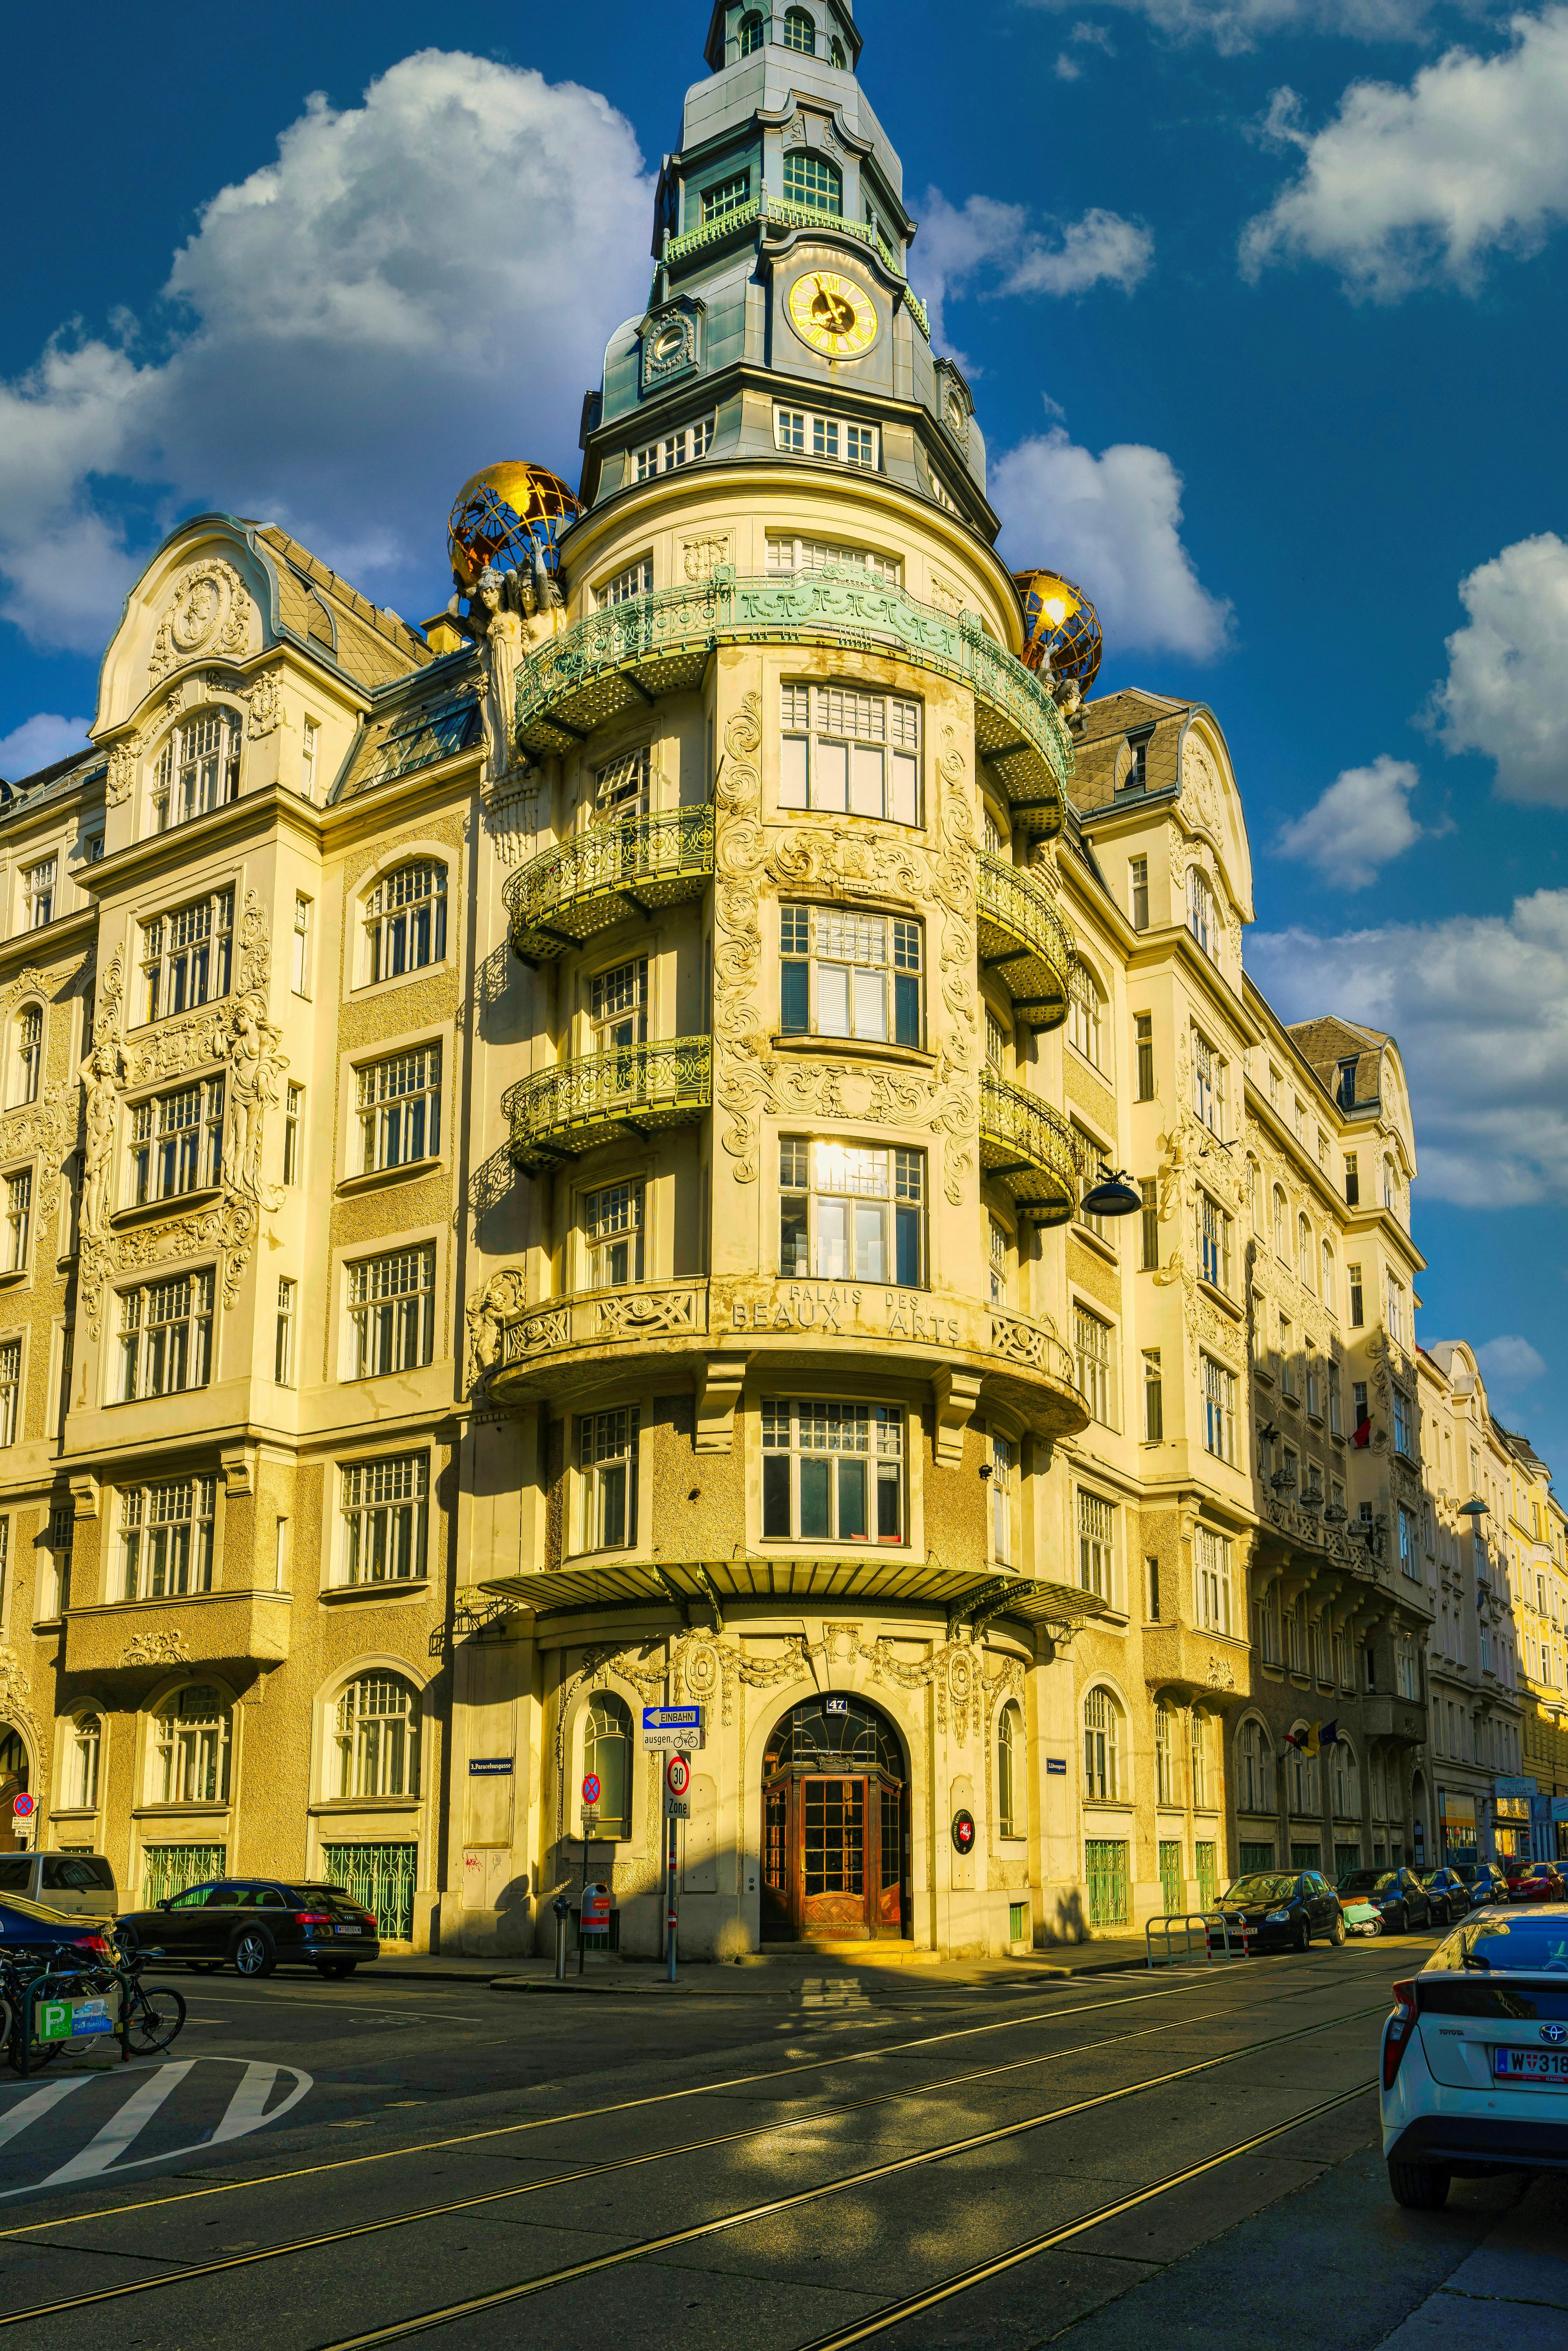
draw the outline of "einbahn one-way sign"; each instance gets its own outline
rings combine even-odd
[[[685,1751],[705,1746],[704,1710],[700,1703],[679,1706],[646,1707],[643,1709],[643,1744],[645,1750]]]

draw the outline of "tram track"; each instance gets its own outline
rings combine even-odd
[[[807,2188],[589,2258],[326,2347],[332,2351],[387,2342],[550,2290],[714,2234],[758,2221],[838,2194],[985,2148],[1347,2024],[1385,2011],[1381,2001],[1281,2033],[1269,2035],[1186,2065],[879,2163]],[[946,2090],[1124,2043],[1134,2035],[1115,2035],[1112,2040],[981,2069],[937,2083],[912,2085],[826,2106],[782,2120],[775,2116],[734,2131],[649,2149],[601,2163],[578,2165],[547,2178],[413,2209],[268,2246],[246,2249],[225,2257],[0,2314],[0,2329],[152,2294],[371,2237],[568,2187],[876,2107],[919,2101]],[[1359,2087],[1229,2151],[1235,2156],[1361,2093]],[[1220,2157],[1163,2183],[1166,2189],[1228,2157]],[[144,2207],[119,2207],[99,2217],[118,2217]],[[1173,2025],[1207,2022],[1219,2011],[1196,2019],[1172,2020]],[[77,2214],[61,2225],[80,2225],[91,2216]],[[30,2237],[40,2232],[17,2230],[5,2232],[10,2237]],[[308,2166],[284,2178],[310,2177]],[[1053,2236],[1034,2247],[1041,2251],[1061,2239]],[[1096,2225],[1087,2218],[1073,2228]],[[1113,2217],[1109,2206],[1097,2218]]]
[[[302,2178],[366,2169],[374,2166],[566,2125],[611,2117],[776,2081],[792,2081],[831,2068],[886,2061],[950,2042],[1037,2025],[1051,2026],[1077,2016],[1174,1998],[1208,1986],[1196,1981],[1103,2001],[1083,2001],[1065,2009],[1039,2010],[1023,2016],[993,2019],[874,2048],[834,2051],[777,2067],[554,2114],[538,2115],[486,2127],[229,2181],[222,2181],[0,2230],[0,2241],[41,2236],[45,2231],[179,2204],[246,2192]],[[1024,2064],[1043,2062],[1069,2052],[1046,2052]]]

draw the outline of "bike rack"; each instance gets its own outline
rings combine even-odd
[[[1250,1932],[1243,1913],[1227,1913],[1218,1908],[1201,1913],[1172,1914],[1147,1920],[1145,1929],[1146,1968],[1151,1970],[1158,1964],[1170,1964],[1194,1956],[1194,1928],[1200,1931],[1206,1965],[1213,1965],[1214,1954],[1210,1928],[1218,1927],[1227,1961],[1237,1956],[1250,1957]],[[1157,1960],[1153,1947],[1156,1929],[1161,1934],[1165,1947]],[[1181,1950],[1175,1949],[1174,1939],[1178,1932],[1183,1938]],[[1233,1931],[1239,1938],[1232,1943]]]

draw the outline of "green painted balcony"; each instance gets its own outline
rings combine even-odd
[[[617,924],[702,894],[713,874],[714,812],[711,804],[653,815],[613,818],[550,847],[509,878],[504,889],[513,950],[530,966],[559,956],[585,939]]]
[[[1073,767],[1072,746],[1055,703],[1033,673],[985,633],[974,613],[955,618],[868,574],[831,569],[809,574],[748,576],[720,566],[707,580],[626,600],[596,611],[537,650],[517,667],[516,716],[517,747],[536,758],[570,753],[600,727],[671,692],[696,690],[714,650],[725,644],[813,644],[856,652],[880,652],[973,689],[977,747],[1006,791],[1018,829],[1038,836],[1053,837],[1064,822],[1064,787]]]
[[[1008,1189],[1020,1216],[1040,1226],[1060,1226],[1071,1220],[1080,1198],[1080,1176],[1070,1123],[1039,1099],[986,1070],[980,1081],[979,1136],[981,1164],[988,1176]]]
[[[709,1112],[712,1088],[710,1040],[706,1035],[621,1048],[559,1063],[520,1081],[503,1094],[502,1105],[510,1123],[509,1155],[515,1165],[530,1174],[541,1172],[630,1132],[640,1136],[695,1121]]]
[[[1041,884],[1028,871],[983,850],[977,854],[978,952],[982,967],[998,973],[1026,1026],[1038,1031],[1057,1027],[1066,1019],[1068,975],[1074,950],[1071,932],[1056,912]]]

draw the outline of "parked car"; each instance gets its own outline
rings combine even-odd
[[[15,1895],[58,1911],[106,1918],[113,1916],[120,1905],[112,1866],[106,1857],[96,1854],[66,1854],[44,1851],[0,1855],[0,1899]]]
[[[1395,2007],[1385,2026],[1382,2046],[1382,2143],[1394,2199],[1409,2209],[1432,2210],[1445,2202],[1450,2179],[1533,2168],[1568,2168],[1568,1907],[1511,1912],[1488,1908],[1452,1930],[1414,1979],[1394,1985]]]
[[[1432,1925],[1432,1903],[1425,1888],[1414,1873],[1403,1867],[1385,1870],[1363,1869],[1346,1873],[1337,1882],[1337,1892],[1343,1900],[1366,1901],[1380,1912],[1385,1932],[1402,1933]]]
[[[1306,1950],[1314,1937],[1321,1936],[1338,1945],[1345,1941],[1345,1930],[1338,1898],[1321,1874],[1308,1871],[1296,1873],[1260,1873],[1245,1876],[1229,1886],[1217,1906],[1233,1922],[1239,1917],[1246,1923],[1249,1941],[1254,1949],[1286,1949]],[[1224,1938],[1209,1928],[1210,1949],[1223,1950]],[[1231,1936],[1235,1939],[1238,1927],[1232,1922]]]
[[[1556,1904],[1568,1902],[1568,1885],[1554,1865],[1544,1863],[1520,1864],[1507,1873],[1508,1899],[1510,1903],[1535,1903]]]
[[[1503,1872],[1494,1864],[1478,1861],[1454,1864],[1454,1874],[1469,1887],[1472,1909],[1507,1900],[1507,1880]]]
[[[236,1878],[196,1884],[150,1909],[127,1913],[119,1921],[119,1935],[127,1947],[159,1948],[172,1960],[182,1960],[200,1972],[230,1963],[242,1977],[265,1978],[279,1964],[315,1966],[324,1977],[347,1978],[361,1961],[377,1959],[380,1949],[377,1918],[339,1887],[318,1883]]]
[[[1452,1924],[1468,1916],[1472,1907],[1470,1890],[1456,1872],[1447,1868],[1439,1868],[1420,1875],[1420,1882],[1428,1897],[1434,1923]]]
[[[8,1893],[0,1898],[0,1951],[11,1952],[20,1949],[78,1952],[85,1962],[101,1962],[112,1958],[100,1921],[60,1911]]]

